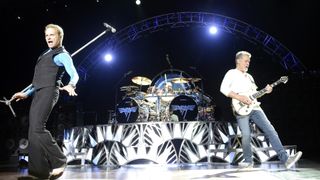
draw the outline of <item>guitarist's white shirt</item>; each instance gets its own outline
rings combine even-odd
[[[224,95],[228,97],[228,95],[231,91],[235,93],[242,94],[252,94],[256,92],[258,87],[257,87],[252,76],[248,73],[244,73],[237,69],[230,69],[225,75],[222,81],[220,88],[220,92],[224,94]],[[260,106],[256,106],[258,107],[254,107],[255,110],[261,110]]]

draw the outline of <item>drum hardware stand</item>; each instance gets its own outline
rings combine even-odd
[[[4,100],[0,100],[0,102],[5,103],[5,105],[9,106],[10,109],[14,117],[16,117],[16,115],[11,105],[11,101],[14,99],[12,98],[9,100],[5,98],[7,97],[3,97]]]
[[[108,116],[108,123],[111,124],[115,124],[116,123],[115,120],[116,120],[115,117],[115,111],[113,110],[108,110],[109,115]]]
[[[161,96],[158,95],[157,98],[157,102],[155,103],[157,103],[156,107],[157,111],[156,114],[157,112],[157,117],[158,121],[161,121]]]
[[[199,92],[201,93],[200,98],[201,98],[200,101],[201,113],[203,114],[200,114],[200,118],[204,118],[203,117],[205,114],[204,110],[205,110],[204,94],[203,78],[203,77],[199,71],[198,71],[196,67],[192,66],[188,67],[193,70],[195,71],[193,72],[197,72],[196,73],[202,80],[200,85],[201,89]]]
[[[125,73],[115,85],[114,87],[115,91],[115,100],[114,104],[115,102],[114,113],[118,112],[117,111],[117,107],[118,103],[117,104],[118,98],[118,89],[119,85],[123,80],[124,79],[133,72],[130,70],[129,71]],[[117,121],[116,117],[113,121],[115,124]]]

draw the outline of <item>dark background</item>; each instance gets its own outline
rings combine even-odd
[[[9,98],[16,92],[21,90],[31,83],[35,61],[41,52],[47,48],[44,38],[44,27],[49,23],[55,23],[61,25],[65,32],[64,45],[69,52],[73,53],[100,33],[105,30],[102,23],[106,22],[119,30],[142,20],[167,13],[180,12],[186,11],[215,13],[242,21],[256,27],[272,36],[289,49],[304,65],[306,69],[303,73],[287,71],[280,65],[279,60],[265,52],[261,46],[253,44],[238,36],[222,32],[218,33],[215,37],[210,37],[205,28],[183,28],[171,29],[150,34],[133,42],[125,44],[119,48],[112,63],[108,64],[102,61],[90,69],[86,78],[82,77],[78,84],[77,90],[79,97],[71,98],[62,93],[61,99],[55,109],[48,126],[55,135],[62,131],[57,125],[60,121],[68,119],[66,126],[108,123],[108,110],[113,110],[115,106],[115,95],[118,94],[118,102],[123,94],[119,90],[119,86],[132,85],[131,78],[135,76],[144,76],[152,79],[160,72],[169,68],[164,55],[168,54],[173,67],[188,73],[195,77],[201,75],[205,93],[211,96],[216,106],[216,121],[233,121],[229,105],[229,100],[219,92],[220,83],[226,71],[234,66],[234,54],[240,50],[246,50],[252,53],[252,62],[249,71],[254,77],[258,86],[262,88],[268,83],[274,82],[281,76],[286,75],[290,77],[288,83],[275,88],[272,94],[261,98],[262,106],[270,120],[278,131],[284,145],[297,145],[299,150],[304,151],[304,158],[319,160],[317,147],[320,141],[319,126],[319,89],[320,91],[318,52],[317,45],[319,41],[318,33],[319,29],[317,24],[319,15],[315,1],[285,1],[267,0],[259,1],[247,0],[239,1],[235,0],[225,1],[208,0],[144,1],[138,7],[133,0],[86,0],[82,1],[70,0],[48,1],[50,0],[16,1],[5,0],[0,2],[1,8],[1,30],[2,34],[1,63],[1,84],[0,95]],[[8,139],[16,139],[26,135],[28,119],[27,115],[31,99],[12,104],[18,116],[13,118],[9,108],[0,103],[1,133],[1,160],[6,159],[13,149],[8,150]],[[112,34],[108,33],[73,57],[76,67],[80,62],[94,60],[87,57],[96,53],[95,48]],[[122,79],[123,75],[129,71],[133,72],[127,77]],[[189,67],[197,67],[198,73]],[[80,116],[83,121],[77,121]]]

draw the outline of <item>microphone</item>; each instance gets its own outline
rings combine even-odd
[[[173,67],[170,61],[169,56],[170,55],[166,54],[166,59],[171,69],[173,68]]]
[[[125,76],[125,77],[131,74],[133,72],[131,70],[129,71],[123,75]]]
[[[106,23],[103,23],[103,24],[106,28],[111,30],[112,33],[115,33],[116,31],[116,29],[112,27],[112,26]]]

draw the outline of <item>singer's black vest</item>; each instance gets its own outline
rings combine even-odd
[[[36,90],[37,89],[43,88],[45,87],[60,86],[62,82],[61,82],[64,72],[64,66],[58,66],[55,64],[53,59],[55,55],[56,55],[63,52],[68,52],[63,48],[65,47],[61,47],[54,49],[47,53],[43,53],[38,59],[36,64],[33,78],[32,83]]]

